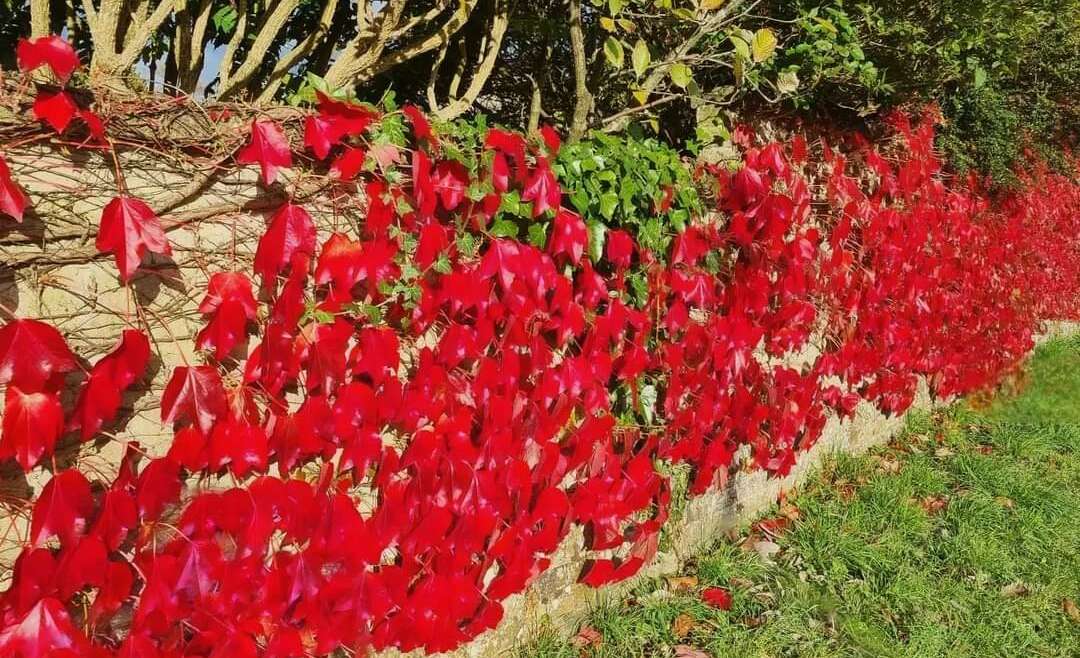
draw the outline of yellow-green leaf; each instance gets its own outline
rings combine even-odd
[[[725,4],[727,0],[701,0],[700,6],[703,10],[708,11],[716,10]]]
[[[606,16],[600,18],[600,24],[602,28],[609,32],[617,32],[616,22],[611,18]]]
[[[767,28],[761,28],[754,34],[753,41],[751,45],[753,58],[755,62],[763,62],[772,56],[776,49],[778,42],[776,37],[772,30]]]
[[[639,89],[634,91],[633,95],[635,99],[639,105],[643,105],[647,102],[649,95],[647,91]]]
[[[617,15],[622,9],[624,5],[624,0],[608,0],[609,9],[612,15]]]
[[[746,40],[737,35],[733,34],[729,38],[738,56],[740,56],[744,59],[749,59],[751,56],[750,47]]]
[[[620,41],[612,36],[610,36],[605,40],[603,48],[605,56],[608,62],[613,68],[622,69],[625,61],[624,56],[624,50]]]
[[[647,70],[651,63],[651,53],[647,44],[642,39],[638,39],[633,49],[631,56],[632,65],[636,76],[641,77]]]
[[[733,72],[736,85],[740,85],[744,82],[746,59],[741,54],[736,53],[733,64]]]
[[[692,79],[692,71],[685,63],[677,62],[670,67],[669,74],[671,81],[677,86],[681,88],[686,88],[690,83]]]
[[[787,71],[780,73],[777,79],[777,88],[781,93],[788,94],[795,92],[799,86],[799,79],[795,71]]]

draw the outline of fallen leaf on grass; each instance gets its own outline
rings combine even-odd
[[[977,449],[979,453],[983,455],[987,455],[992,454],[994,449],[992,445],[983,444],[979,445]]]
[[[943,446],[938,448],[934,451],[934,455],[939,458],[946,458],[955,455],[955,452],[950,448],[946,446]]]
[[[1080,608],[1072,599],[1066,598],[1062,600],[1062,608],[1065,614],[1075,623],[1080,624]]]
[[[677,616],[674,620],[672,626],[672,634],[678,639],[683,639],[692,631],[696,624],[695,619],[689,615],[684,613]]]
[[[600,632],[590,626],[583,626],[571,640],[572,644],[577,647],[582,648],[594,646],[599,646],[602,642],[603,638]]]
[[[1003,496],[998,496],[993,500],[1003,507],[1007,509],[1015,509],[1015,502],[1011,499],[1007,497]]]
[[[780,552],[781,548],[780,545],[770,541],[758,541],[753,544],[753,549],[764,562],[772,562],[773,557]]]
[[[1003,586],[1000,591],[1001,596],[1008,598],[1012,598],[1025,596],[1031,592],[1027,585],[1022,582],[1017,581],[1008,585]]]
[[[740,589],[747,590],[753,588],[754,584],[752,580],[746,578],[738,577],[732,577],[729,581],[731,586]]]
[[[931,515],[939,512],[947,506],[948,502],[947,498],[940,496],[927,496],[920,501],[920,504],[926,513]]]
[[[674,648],[675,654],[675,658],[711,658],[711,656],[707,653],[687,645],[676,645]]]
[[[728,590],[718,587],[709,587],[703,591],[701,597],[704,602],[711,606],[725,611],[730,610],[732,603],[732,595]]]
[[[765,618],[761,616],[746,616],[741,620],[743,624],[749,628],[757,628],[761,626],[765,623]]]
[[[696,588],[698,584],[698,580],[696,576],[681,576],[677,577],[667,577],[667,583],[670,590],[677,592],[685,592]]]
[[[779,514],[790,521],[794,522],[800,518],[800,513],[798,508],[794,505],[789,503],[786,503],[780,507]]]

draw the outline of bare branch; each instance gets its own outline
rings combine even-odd
[[[463,0],[444,23],[432,33],[414,39],[396,48],[384,57],[387,45],[398,26],[405,2],[391,0],[388,6],[382,10],[383,18],[378,34],[371,40],[359,35],[355,38],[328,71],[325,79],[332,88],[365,81],[402,63],[440,47],[451,39],[466,23],[479,0]]]
[[[587,84],[587,63],[581,19],[581,0],[569,0],[569,26],[574,72],[576,101],[570,129],[569,139],[575,142],[583,137],[587,128],[589,114],[592,110],[593,98]]]
[[[276,36],[283,28],[294,10],[299,5],[299,0],[279,0],[273,4],[273,9],[265,15],[249,51],[244,60],[237,69],[226,76],[222,69],[222,81],[217,91],[218,98],[225,99],[236,94],[245,86],[263,62]]]
[[[301,58],[306,57],[327,34],[331,26],[338,2],[338,0],[326,0],[318,24],[315,29],[300,42],[280,57],[278,62],[270,74],[262,91],[255,101],[261,103],[269,102],[273,98],[288,72]]]
[[[30,10],[31,16],[31,36],[35,38],[47,35],[51,33],[50,25],[51,21],[49,0],[31,0]]]
[[[447,120],[456,118],[471,108],[486,84],[497,62],[503,39],[509,24],[509,11],[504,0],[496,0],[490,33],[486,42],[486,51],[482,51],[476,68],[473,72],[468,86],[461,96],[453,99],[449,105],[437,112],[439,117]]]

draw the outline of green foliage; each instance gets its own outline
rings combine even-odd
[[[645,247],[659,253],[664,252],[673,236],[684,228],[691,215],[701,211],[702,203],[688,169],[677,151],[655,139],[595,133],[580,142],[564,145],[554,166],[557,175],[574,208],[590,223],[595,222],[628,230]],[[657,212],[668,194],[672,197],[667,212]]]
[[[863,116],[881,108],[911,103],[939,103],[947,119],[941,145],[958,170],[977,169],[1002,185],[1012,182],[1014,169],[1022,165],[1025,147],[1030,146],[1053,162],[1062,160],[1062,146],[1076,140],[1080,117],[1080,29],[1080,0],[1021,0],[1013,3],[984,0],[898,0],[867,2],[836,0],[775,0],[765,12],[765,22],[791,21],[784,37],[784,50],[771,67],[798,75],[801,89],[793,97],[797,108],[835,116],[848,112]]]

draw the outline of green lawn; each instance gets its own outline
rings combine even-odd
[[[584,631],[570,641],[545,628],[518,655],[530,658],[724,656],[901,656],[905,657],[1080,656],[1080,517],[1080,337],[1041,346],[1029,365],[1030,377],[1022,394],[978,411],[963,403],[932,415],[913,415],[903,438],[869,455],[832,461],[783,510],[794,522],[774,540],[782,548],[769,564],[749,547],[768,538],[758,530],[746,528],[738,541],[724,541],[687,570],[683,581],[650,581],[637,586],[628,600],[595,609],[579,624]],[[700,591],[707,586],[729,587],[735,600],[729,612],[702,604]]]

